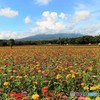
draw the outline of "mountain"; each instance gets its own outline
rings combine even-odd
[[[81,34],[77,34],[73,33],[67,34],[69,33],[59,33],[57,34],[40,34],[33,36],[26,37],[21,39],[16,39],[19,41],[25,41],[38,40],[49,40],[61,38],[72,38],[84,36]]]

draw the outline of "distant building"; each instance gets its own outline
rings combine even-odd
[[[48,43],[48,45],[53,45],[50,43]]]
[[[87,44],[90,45],[91,45],[91,43]]]
[[[97,44],[100,45],[100,43]]]
[[[68,43],[65,45],[70,45]]]

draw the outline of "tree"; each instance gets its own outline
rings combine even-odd
[[[15,43],[15,40],[14,39],[10,39],[9,42],[10,47],[12,48]]]
[[[0,46],[7,46],[7,41],[2,40],[1,42],[0,40]]]

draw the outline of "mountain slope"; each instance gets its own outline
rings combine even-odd
[[[81,34],[76,34],[72,33],[70,34],[64,33],[60,33],[58,34],[40,34],[33,36],[25,37],[27,38],[17,39],[20,41],[25,41],[38,40],[49,40],[61,38],[71,38],[84,36]]]

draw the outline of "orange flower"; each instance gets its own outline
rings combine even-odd
[[[32,82],[33,85],[36,85],[38,83],[36,82]]]
[[[21,100],[31,100],[27,97],[26,97]]]
[[[35,98],[37,99],[33,99],[36,100],[41,100],[39,98]]]
[[[48,87],[43,87],[42,90],[42,94],[44,94],[48,92]]]
[[[62,93],[58,93],[57,96],[57,97],[61,97],[62,95]]]
[[[11,92],[10,95],[11,97],[15,97],[16,96],[16,92]]]
[[[13,79],[11,78],[7,78],[7,81],[11,81]]]
[[[51,100],[49,99],[51,98],[47,97],[42,100]]]
[[[17,73],[17,70],[13,70],[13,73]]]

